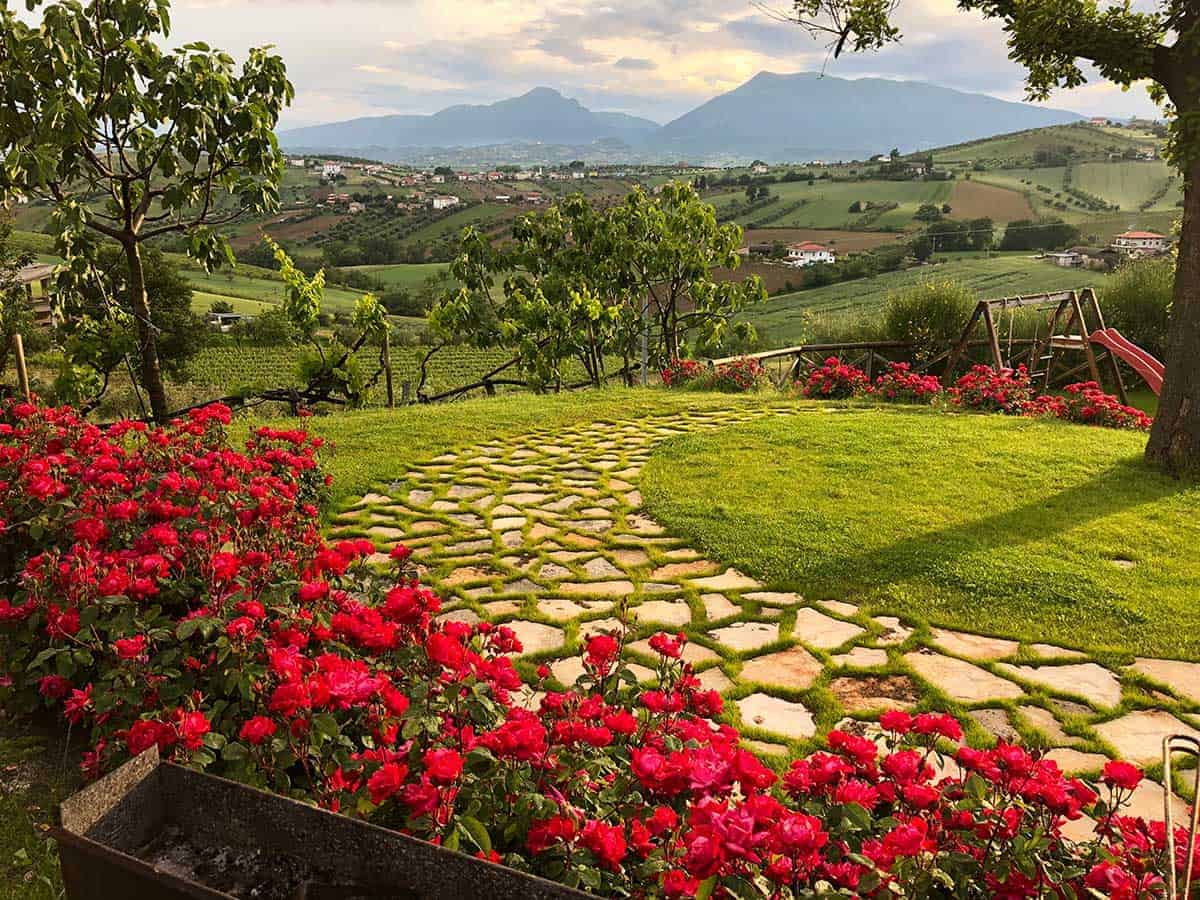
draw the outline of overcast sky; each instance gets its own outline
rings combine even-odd
[[[488,102],[520,94],[536,86],[551,86],[597,110],[618,110],[665,122],[764,70],[782,73],[821,70],[825,48],[797,28],[775,20],[747,0],[547,0],[174,0],[172,44],[201,39],[234,53],[269,42],[283,55],[298,96],[282,122],[285,127],[389,113],[429,113],[455,103]],[[1007,59],[1004,37],[997,24],[957,10],[955,0],[903,0],[899,18],[904,41],[880,52],[830,61],[825,72],[840,77],[877,76],[925,81],[1014,100],[1023,99],[1022,69]],[[1095,78],[1083,88],[1057,94],[1047,105],[1093,115],[1156,115],[1155,108],[1141,87],[1126,92]]]

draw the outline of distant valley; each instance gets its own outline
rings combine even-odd
[[[1001,133],[1079,121],[1079,115],[913,81],[868,78],[852,80],[806,73],[782,74],[763,72],[731,91],[715,97],[666,124],[616,112],[593,111],[551,88],[539,87],[520,96],[488,105],[455,105],[432,115],[393,115],[361,118],[280,132],[280,143],[291,152],[336,154],[418,164],[433,160],[462,165],[474,163],[554,164],[578,158],[591,162],[661,162],[681,159],[708,164],[737,164],[759,159],[769,162],[864,159],[895,147],[908,152],[963,142]],[[890,147],[878,144],[884,134]]]

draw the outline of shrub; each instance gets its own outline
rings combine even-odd
[[[974,293],[963,283],[949,279],[929,280],[889,295],[883,311],[883,331],[886,339],[913,343],[913,357],[919,361],[925,361],[945,351],[960,335],[977,302]]]
[[[878,377],[873,388],[874,397],[891,402],[928,404],[936,400],[942,393],[942,387],[939,381],[934,375],[915,373],[907,362],[889,363],[888,372]]]
[[[845,399],[866,395],[870,390],[870,384],[864,372],[856,367],[844,364],[836,357],[826,358],[824,365],[813,370],[806,379],[802,391],[805,397],[820,399]]]
[[[718,391],[737,393],[749,392],[760,388],[767,380],[766,373],[759,360],[744,357],[717,366],[713,375],[709,386]]]
[[[1129,339],[1160,359],[1164,357],[1166,349],[1168,325],[1174,282],[1174,260],[1170,258],[1154,258],[1123,264],[1106,281],[1101,298],[1106,324],[1119,330]]]
[[[155,744],[166,756],[607,896],[814,898],[820,896],[1150,896],[1168,863],[1164,828],[1120,815],[1143,775],[1131,765],[1110,762],[1101,779],[1105,796],[1036,754],[1003,743],[990,751],[957,747],[957,773],[941,751],[963,738],[958,721],[943,714],[885,713],[877,740],[831,731],[826,750],[792,762],[782,778],[742,747],[736,729],[713,721],[723,711],[720,694],[703,690],[684,659],[683,635],[654,634],[658,685],[643,691],[623,658],[624,628],[587,639],[583,673],[568,691],[546,691],[536,712],[513,701],[522,684],[509,656],[521,648],[510,629],[488,623],[436,622],[439,601],[409,576],[406,547],[394,549],[395,577],[383,578],[364,565],[370,541],[322,542],[311,500],[322,487],[314,444],[302,432],[259,431],[243,453],[230,449],[223,435],[228,411],[213,407],[158,431],[125,422],[102,431],[70,413],[11,402],[0,406],[0,538],[19,563],[0,606],[6,698],[44,705],[92,736],[84,766],[93,774]],[[1061,827],[1085,813],[1097,820],[1098,840],[1080,845],[1063,840]]]
[[[1059,418],[1073,422],[1108,427],[1148,431],[1153,423],[1152,418],[1139,409],[1122,404],[1118,398],[1105,392],[1095,381],[1067,385],[1064,396],[1054,398],[1049,412]]]
[[[668,387],[676,387],[690,385],[706,374],[706,366],[694,360],[677,358],[672,360],[661,370],[661,378],[664,385]]]
[[[1034,398],[1034,391],[1025,367],[1020,365],[1017,370],[1005,369],[998,371],[983,365],[977,365],[961,377],[949,391],[952,401],[956,404],[970,409],[1022,415]]]

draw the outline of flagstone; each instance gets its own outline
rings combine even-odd
[[[492,529],[499,531],[503,531],[522,528],[526,522],[525,517],[505,517],[492,520]]]
[[[461,608],[442,613],[434,618],[438,623],[453,622],[458,622],[470,625],[475,625],[481,621],[480,616],[472,610],[468,608]]]
[[[905,675],[886,675],[857,677],[843,676],[833,679],[828,687],[845,709],[851,712],[908,708],[920,698],[920,691],[912,679]]]
[[[458,513],[448,516],[451,520],[463,526],[470,528],[481,528],[484,524],[484,520],[478,515],[471,513]]]
[[[632,490],[634,486],[631,484],[618,478],[610,478],[608,484],[610,489],[617,491],[628,491]]]
[[[541,586],[528,578],[522,578],[505,584],[502,589],[502,593],[518,593],[522,594],[537,593],[541,590]]]
[[[867,668],[885,665],[888,660],[887,652],[881,649],[858,646],[853,648],[849,652],[831,657],[831,661],[836,665],[855,668]]]
[[[998,741],[1011,744],[1021,743],[1021,735],[1011,723],[1007,711],[1003,709],[991,708],[969,710],[968,715],[987,732]]]
[[[560,563],[568,563],[591,556],[592,554],[587,551],[569,551],[559,550],[546,554],[553,560]]]
[[[656,600],[645,602],[632,610],[632,615],[641,623],[658,623],[676,626],[682,626],[688,624],[691,619],[691,610],[688,604],[682,601],[660,601]]]
[[[611,580],[609,581],[583,582],[563,582],[557,587],[560,592],[571,594],[581,594],[601,596],[621,596],[632,594],[635,589],[633,583],[628,580]]]
[[[488,615],[492,617],[497,617],[516,613],[522,608],[522,603],[512,600],[498,600],[483,605],[483,608]]]
[[[1069,748],[1056,748],[1045,753],[1045,758],[1054,762],[1064,774],[1075,775],[1083,773],[1100,772],[1109,760],[1107,756],[1096,753],[1084,752]]]
[[[445,577],[438,580],[442,585],[452,587],[477,581],[488,580],[498,577],[500,573],[488,566],[464,566],[454,570]]]
[[[664,559],[671,561],[682,561],[698,559],[700,556],[699,552],[691,548],[680,548],[666,551],[661,554]]]
[[[536,523],[530,527],[528,534],[529,543],[535,543],[544,538],[557,533],[557,529],[551,527],[540,523]]]
[[[1086,654],[1080,651],[1064,648],[1056,645],[1045,643],[1034,643],[1029,645],[1029,649],[1037,655],[1048,659],[1061,658],[1086,658]]]
[[[612,520],[608,519],[592,519],[588,520],[579,520],[566,523],[568,528],[592,534],[599,534],[611,529],[613,525]]]
[[[904,643],[913,633],[914,629],[901,623],[899,618],[892,616],[877,616],[872,620],[883,629],[882,633],[876,638],[876,642],[885,646],[894,646]]]
[[[487,495],[476,500],[469,504],[473,508],[479,511],[486,511],[496,503],[496,497],[493,495]]]
[[[742,594],[742,599],[776,607],[797,605],[803,602],[803,597],[794,592],[760,591]]]
[[[706,593],[701,595],[701,601],[704,605],[706,618],[711,621],[715,621],[737,615],[741,612],[741,608],[729,600],[725,595],[717,593]]]
[[[514,506],[521,507],[535,505],[539,504],[548,499],[550,495],[544,493],[528,492],[515,492],[507,494],[502,497],[502,502]]]
[[[719,575],[703,578],[692,579],[691,582],[697,589],[718,591],[755,589],[763,587],[760,582],[732,568],[728,568],[725,572]]]
[[[1132,666],[1134,670],[1156,682],[1167,686],[1178,696],[1196,703],[1200,703],[1200,663],[1187,662],[1169,659],[1137,658]]]
[[[1170,713],[1159,710],[1138,710],[1109,721],[1094,725],[1094,729],[1101,739],[1112,745],[1120,759],[1139,764],[1143,764],[1161,761],[1163,741],[1165,737],[1173,735],[1187,735],[1200,739],[1200,732],[1184,723]]]
[[[1055,715],[1050,711],[1038,706],[1028,705],[1019,708],[1019,713],[1022,718],[1048,739],[1049,744],[1053,746],[1066,746],[1078,743],[1079,739],[1071,736],[1065,731]]]
[[[412,523],[409,527],[410,531],[417,533],[424,533],[442,531],[446,528],[442,523],[431,520],[420,520]]]
[[[530,621],[515,620],[505,626],[512,630],[522,645],[522,655],[537,653],[558,649],[564,645],[564,636],[562,630],[558,627]]]
[[[483,488],[459,484],[454,484],[447,491],[447,497],[453,499],[468,500],[477,498],[486,492]]]
[[[788,746],[769,742],[743,738],[740,742],[745,748],[758,755],[777,756],[788,754],[790,750]]]
[[[377,525],[367,529],[367,534],[379,538],[391,541],[399,540],[405,537],[406,532],[402,529],[387,526]]]
[[[393,502],[393,498],[387,495],[374,492],[368,492],[360,498],[356,506],[360,506],[386,504]]]
[[[1006,673],[1057,692],[1081,696],[1091,704],[1101,707],[1113,707],[1120,703],[1122,690],[1119,680],[1113,672],[1095,663],[1036,666],[1001,664],[997,667]]]
[[[840,646],[864,633],[864,629],[858,625],[830,617],[810,607],[798,610],[792,633],[794,637],[806,644],[823,649],[830,649]]]
[[[562,512],[568,509],[572,506],[580,502],[582,498],[576,494],[570,494],[555,501],[544,504],[541,508],[551,512]]]
[[[625,493],[624,500],[626,504],[633,508],[640,508],[643,504],[643,496],[640,491],[634,490]]]
[[[851,617],[857,615],[859,611],[858,605],[843,601],[829,600],[831,601],[823,601],[819,604],[827,610],[836,614],[847,617]]]
[[[461,542],[449,545],[445,547],[445,553],[452,555],[459,555],[479,552],[492,549],[492,542],[490,539]]]
[[[624,566],[631,568],[643,566],[649,562],[649,558],[645,551],[636,549],[622,548],[612,550],[612,556],[614,560]]]
[[[509,531],[501,534],[500,538],[502,545],[508,548],[515,548],[521,546],[523,542],[523,534],[519,531]]]
[[[586,608],[568,599],[562,598],[545,598],[538,601],[536,607],[539,613],[546,617],[556,621],[566,621],[577,617],[586,612]]]
[[[797,690],[804,690],[811,686],[820,675],[823,669],[823,664],[802,647],[793,647],[786,650],[760,656],[747,660],[743,665],[739,675],[740,680]]]
[[[456,502],[445,500],[437,500],[429,505],[430,509],[436,512],[452,512],[461,509],[461,504]]]
[[[989,661],[1003,658],[1014,655],[1019,648],[1019,642],[1010,640],[938,628],[933,628],[932,633],[934,642],[941,648],[952,654],[978,660]]]
[[[664,533],[664,529],[657,523],[645,516],[638,514],[630,514],[625,517],[628,529],[636,534],[649,535],[660,535]]]
[[[598,634],[607,634],[620,635],[625,629],[623,624],[619,619],[612,617],[605,618],[581,623],[579,627],[579,638],[584,641]]]
[[[653,570],[650,574],[650,579],[663,580],[703,574],[710,572],[716,568],[717,564],[707,560],[695,560],[688,562],[668,563]]]
[[[470,599],[478,599],[487,596],[491,596],[495,594],[495,590],[490,584],[485,586],[462,590],[463,594]]]
[[[593,537],[578,534],[571,532],[565,532],[561,534],[560,540],[567,545],[582,548],[595,549],[603,546],[603,542]]]
[[[754,650],[779,640],[779,626],[775,623],[751,622],[736,622],[724,627],[712,630],[708,633],[713,639],[735,651],[745,651]]]
[[[913,651],[902,658],[916,673],[955,700],[967,703],[977,703],[998,699],[1014,699],[1024,694],[1020,686],[966,661],[929,651]]]
[[[702,689],[723,693],[733,687],[733,683],[719,667],[713,667],[699,673],[695,676],[699,682]]]
[[[812,714],[799,702],[790,701],[763,693],[755,693],[737,701],[739,712],[744,723],[790,738],[799,739],[812,737],[816,732],[816,726]]]
[[[1166,792],[1163,785],[1146,777],[1130,795],[1128,808],[1122,811],[1123,815],[1142,818],[1148,821],[1164,821]],[[1174,824],[1181,825],[1189,822],[1189,805],[1172,792],[1170,799]]]
[[[538,577],[549,580],[556,580],[572,576],[572,571],[561,565],[554,563],[544,563],[538,571]]]

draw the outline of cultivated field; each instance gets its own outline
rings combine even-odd
[[[410,289],[419,288],[426,279],[448,269],[447,263],[425,263],[420,264],[370,265],[351,267],[347,271],[359,272],[378,281],[390,289]]]
[[[1052,145],[1068,145],[1074,148],[1077,155],[1087,157],[1106,157],[1108,153],[1144,146],[1154,142],[1154,138],[1138,133],[1081,123],[1016,132],[934,150],[935,165],[957,162],[990,161],[1015,164],[1032,163],[1036,151]]]
[[[1110,163],[1084,163],[1075,168],[1074,182],[1077,187],[1117,205],[1123,210],[1138,210],[1146,204],[1148,209],[1173,209],[1182,197],[1180,180],[1174,170],[1161,160],[1148,161],[1126,161]]]
[[[957,180],[954,185],[949,201],[952,208],[952,217],[958,219],[968,219],[988,217],[998,224],[1033,217],[1034,211],[1027,197],[1016,190],[971,180]]]
[[[863,252],[885,245],[904,242],[905,236],[896,233],[853,231],[830,229],[788,228],[747,228],[744,232],[743,247],[751,244],[781,242],[785,244],[812,241],[828,245],[843,253]]]
[[[746,205],[744,192],[730,192],[706,196],[705,200],[715,206],[719,214],[745,225],[775,228],[858,229],[902,229],[913,225],[913,216],[922,203],[942,204],[949,200],[953,182],[887,181],[816,182],[813,186],[801,181],[771,185],[771,191],[778,199],[770,204],[745,210],[738,208]],[[898,204],[894,209],[850,213],[849,209],[856,201],[866,208],[868,204]]]

